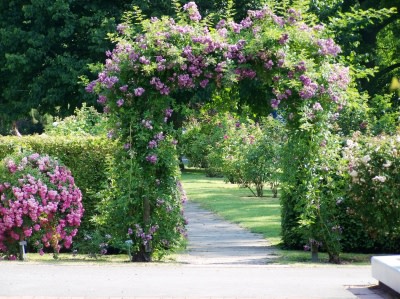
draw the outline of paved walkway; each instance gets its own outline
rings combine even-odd
[[[188,202],[185,206],[185,215],[189,222],[187,226],[188,234],[188,240],[187,253],[179,256],[177,260],[182,263],[186,263],[192,265],[264,265],[270,260],[274,258],[273,251],[265,239],[260,235],[252,233],[234,224],[224,221],[223,219],[211,212],[203,209],[194,203]]]
[[[273,258],[273,254],[264,239],[225,221],[189,202],[186,207],[189,223],[188,228],[189,238],[188,251],[178,257],[176,263],[161,263],[139,264],[132,263],[114,264],[83,264],[59,263],[55,264],[12,262],[0,262],[0,299],[19,298],[29,299],[70,298],[191,298],[291,298],[302,299],[309,298],[334,299],[355,298],[370,299],[393,298],[370,288],[378,282],[371,277],[371,266],[347,266],[323,265],[304,267],[274,266],[267,263]]]

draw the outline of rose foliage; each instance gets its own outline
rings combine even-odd
[[[136,12],[140,24],[134,25],[130,14],[126,14],[125,23],[118,25],[119,34],[114,37],[116,47],[107,53],[107,59],[103,71],[99,73],[98,78],[87,86],[87,91],[98,94],[98,102],[104,105],[104,109],[114,125],[109,135],[117,138],[126,149],[126,154],[119,157],[121,164],[132,165],[126,167],[122,176],[133,179],[126,181],[122,177],[117,185],[124,189],[125,199],[133,204],[127,215],[139,215],[121,219],[121,226],[133,229],[133,234],[143,239],[141,251],[151,252],[150,239],[159,232],[164,223],[169,223],[168,213],[158,219],[157,200],[161,198],[168,207],[169,201],[172,210],[178,215],[181,208],[174,199],[176,194],[176,164],[172,158],[175,148],[169,119],[174,108],[176,91],[212,90],[225,86],[245,86],[251,83],[263,100],[263,106],[280,112],[295,136],[299,129],[303,131],[302,138],[312,139],[314,143],[319,144],[329,123],[334,119],[336,113],[346,102],[346,90],[350,80],[349,69],[335,61],[341,50],[320,24],[315,26],[303,19],[298,11],[291,9],[279,16],[268,7],[255,11],[249,11],[247,17],[238,23],[230,19],[223,19],[214,26],[201,16],[194,2],[189,2],[178,10],[176,20],[168,17],[145,19]],[[318,147],[313,147],[302,157],[312,164]],[[176,231],[179,217],[173,216],[175,224],[169,231]],[[160,238],[152,246],[161,247],[164,238]],[[121,202],[116,209],[129,211]],[[298,172],[292,165],[286,172]],[[138,221],[134,227],[130,227],[134,218]],[[318,183],[310,188],[318,189]],[[300,196],[299,200],[309,200]],[[287,183],[297,184],[295,180]]]
[[[35,245],[42,255],[44,247],[52,247],[56,255],[62,247],[70,248],[73,237],[77,234],[84,211],[82,204],[82,193],[76,185],[70,171],[56,160],[48,156],[35,153],[29,154],[20,154],[7,157],[1,161],[0,168],[0,251],[8,255],[19,254],[19,241],[28,240],[33,240]]]
[[[396,252],[400,251],[400,205],[399,198],[400,172],[400,138],[398,134],[391,136],[365,137],[358,132],[346,141],[346,145],[343,150],[344,166],[343,173],[347,184],[346,195],[337,204],[342,207],[346,216],[342,221],[344,240],[344,245],[350,250]],[[362,239],[362,245],[353,241]]]
[[[259,122],[243,117],[234,116],[229,113],[219,113],[203,112],[196,118],[190,117],[184,124],[185,130],[181,137],[181,146],[182,154],[189,159],[189,165],[204,166],[207,175],[211,176],[216,175],[224,176],[227,182],[238,184],[240,187],[247,188],[256,196],[262,197],[264,186],[268,184],[276,197],[280,176],[280,149],[283,145],[285,137],[284,124],[270,116],[261,118]]]

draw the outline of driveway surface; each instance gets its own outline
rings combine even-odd
[[[189,220],[188,231],[188,250],[177,257],[176,262],[144,264],[140,263],[88,264],[80,264],[62,263],[52,264],[28,262],[0,262],[0,299],[19,298],[29,299],[34,298],[167,298],[320,298],[360,298],[365,299],[394,298],[376,287],[377,282],[371,275],[371,266],[327,265],[317,264],[310,266],[281,266],[269,264],[274,257],[273,251],[262,237],[251,233],[235,225],[227,222],[189,201],[186,205],[186,216]]]

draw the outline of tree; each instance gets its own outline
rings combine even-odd
[[[373,78],[369,76],[360,80],[360,86],[361,90],[366,90],[371,96],[377,93],[382,94],[387,93],[392,76],[400,76],[400,59],[398,54],[400,45],[400,2],[395,0],[380,0],[376,1],[364,0],[339,0],[323,1],[315,0],[310,3],[310,12],[315,14],[320,22],[324,23],[331,31],[335,33],[336,41],[341,47],[343,52],[343,56],[350,60],[353,65],[358,66],[360,70],[370,69],[375,71]]]
[[[83,85],[79,83],[79,77],[84,75],[91,77],[90,65],[104,59],[104,52],[112,47],[110,41],[105,38],[107,33],[114,30],[117,22],[123,10],[127,8],[130,1],[123,0],[110,2],[106,1],[60,0],[52,1],[38,0],[34,1],[18,0],[0,1],[0,4],[0,72],[0,133],[6,133],[10,124],[21,118],[27,118],[32,108],[36,109],[40,114],[49,113],[61,116],[72,114],[75,108],[83,102],[93,103],[93,98],[86,95]]]

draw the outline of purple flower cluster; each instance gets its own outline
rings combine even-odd
[[[300,97],[303,99],[309,99],[315,96],[318,90],[318,84],[314,82],[308,77],[304,75],[301,75],[299,78],[302,83],[303,83],[303,87],[299,92]]]
[[[134,89],[134,92],[135,96],[139,97],[142,96],[145,91],[145,89],[141,87],[137,87],[139,88]]]
[[[97,102],[100,104],[105,104],[107,101],[107,97],[103,95],[100,95],[98,98]]]
[[[143,245],[147,245],[153,238],[153,236],[159,228],[159,226],[158,225],[154,225],[150,227],[147,234],[145,233],[143,228],[138,224],[135,224],[135,235],[136,237],[141,239]],[[128,230],[128,234],[131,235],[133,234],[133,231],[130,227]]]
[[[288,11],[288,23],[293,24],[294,24],[302,19],[301,13],[292,8],[291,7]]]
[[[84,211],[82,204],[82,192],[74,185],[74,179],[68,169],[59,165],[57,161],[47,156],[41,156],[36,153],[18,160],[12,158],[6,159],[6,167],[9,172],[10,182],[0,182],[0,251],[6,252],[9,245],[34,235],[38,236],[41,241],[37,244],[39,248],[52,246],[57,252],[63,244],[68,249],[72,243],[72,239],[77,233]]]
[[[152,122],[151,120],[147,120],[143,119],[142,121],[142,125],[147,129],[151,130],[153,129]]]
[[[116,103],[118,107],[122,107],[124,103],[124,101],[121,97],[121,99],[118,99]]]
[[[266,17],[266,16],[270,16],[274,14],[273,13],[269,8],[265,8],[261,10],[252,11],[254,10],[249,10],[248,12],[249,16],[255,19],[262,19]]]
[[[335,57],[340,53],[341,53],[341,48],[333,41],[334,40],[330,38],[328,39],[319,39],[317,42],[318,47],[319,45],[319,49],[318,53],[322,55],[331,55]]]
[[[198,10],[198,8],[195,2],[189,2],[183,6],[183,9],[186,11],[188,11],[190,19],[197,22],[201,20],[202,17],[201,16]]]
[[[154,77],[150,80],[150,84],[154,86],[160,93],[160,94],[164,95],[168,95],[170,93],[170,89],[167,85],[162,82],[161,82],[160,78]]]
[[[164,205],[165,201],[166,200],[158,198],[156,201],[156,206],[158,207],[162,207],[160,206]]]
[[[192,79],[189,74],[181,74],[183,75],[178,75],[178,86],[182,88],[194,88],[195,86],[195,85]]]
[[[350,78],[349,69],[348,67],[343,67],[338,65],[334,65],[332,70],[329,75],[328,82],[333,85],[334,85],[343,90],[345,90],[348,86],[351,80]]]
[[[315,102],[317,103],[314,103],[313,108],[314,111],[323,111],[323,108],[319,102]]]
[[[157,145],[158,145],[156,140],[151,140],[150,142],[149,140],[148,147],[149,149],[153,149],[157,147]]]
[[[285,34],[283,34],[279,40],[279,44],[284,45],[288,42],[289,38],[289,36],[286,32]]]
[[[187,196],[185,191],[182,185],[181,181],[177,181],[177,183],[176,184],[181,196],[181,202],[184,203],[187,201]]]
[[[117,26],[117,30],[120,34],[124,34],[126,30],[128,27],[127,25],[123,24],[118,24]]]
[[[157,133],[154,137],[154,138],[157,142],[160,141],[164,140],[165,138],[165,136],[163,132],[161,132]]]
[[[172,116],[173,110],[174,109],[168,108],[164,111],[165,118],[164,116],[164,122],[166,123],[171,116]]]
[[[158,159],[156,154],[153,154],[146,156],[146,161],[150,162],[152,164],[156,164]]]

